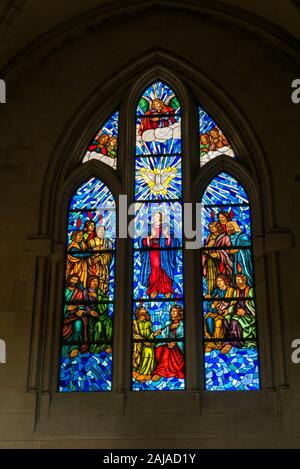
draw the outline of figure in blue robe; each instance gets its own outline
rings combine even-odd
[[[233,279],[235,279],[236,275],[242,273],[246,275],[248,284],[251,288],[253,285],[253,266],[251,252],[251,243],[248,235],[242,232],[237,222],[233,221],[227,223],[227,232],[229,236],[232,247],[231,253],[233,254]]]

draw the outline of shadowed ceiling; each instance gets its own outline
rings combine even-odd
[[[3,66],[9,62],[30,43],[54,28],[67,21],[72,21],[89,14],[93,9],[97,9],[97,14],[101,14],[101,9],[105,12],[133,4],[140,6],[152,3],[152,8],[156,3],[167,7],[172,4],[172,0],[166,1],[149,2],[145,0],[133,1],[121,0],[0,0],[0,65]],[[192,3],[209,8],[221,8],[224,12],[238,11],[240,15],[244,14],[251,23],[257,19],[266,21],[270,24],[280,28],[296,39],[300,40],[300,0],[214,0],[198,0],[196,1],[182,1],[177,3],[184,6]]]

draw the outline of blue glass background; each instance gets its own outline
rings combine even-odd
[[[159,381],[155,382],[151,380],[145,382],[141,382],[132,377],[132,390],[135,391],[180,391],[185,390],[185,379],[182,379],[175,377],[171,378],[161,378]]]
[[[202,198],[202,204],[206,205],[225,204],[238,204],[249,203],[247,195],[244,189],[240,183],[233,177],[227,173],[222,172],[210,182],[205,191]]]
[[[86,181],[78,188],[70,202],[69,210],[96,210],[109,209],[115,208],[115,201],[113,196],[107,186],[98,179],[93,177]]]
[[[96,135],[94,139],[94,140],[98,140],[101,135],[105,133],[116,137],[118,136],[118,127],[119,115],[119,111],[115,111],[117,112],[113,113],[101,128]]]
[[[205,384],[206,390],[211,391],[258,390],[260,387],[258,361],[258,353],[256,348],[240,348],[242,349],[232,348],[229,354],[223,354],[218,350],[213,350],[210,352],[205,353]]]
[[[59,390],[61,392],[73,392],[111,391],[112,387],[112,353],[108,354],[104,351],[99,354],[93,354],[89,353],[83,354],[79,354],[77,358],[62,357],[60,361]]]

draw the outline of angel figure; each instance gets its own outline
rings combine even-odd
[[[179,107],[179,103],[174,93],[163,100],[155,96],[153,100],[145,96],[141,99],[139,104],[145,112],[145,116],[142,118],[137,130],[139,142],[151,142],[156,141],[163,142],[171,138],[180,138],[180,122],[177,122],[175,116],[175,112]]]

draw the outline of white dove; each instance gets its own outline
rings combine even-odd
[[[176,176],[177,170],[176,168],[172,168],[160,169],[154,168],[154,170],[144,168],[140,168],[139,172],[140,176],[146,183],[150,189],[151,193],[156,196],[161,194],[166,196],[171,181]]]

